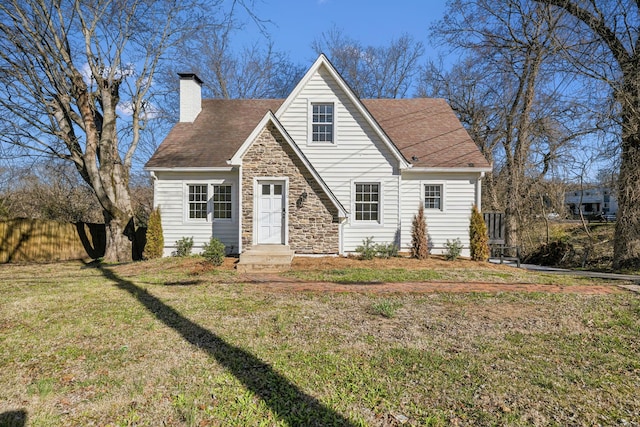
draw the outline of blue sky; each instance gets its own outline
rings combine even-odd
[[[311,47],[312,41],[335,26],[343,30],[345,35],[360,42],[364,45],[383,46],[404,33],[408,33],[416,40],[422,41],[426,49],[426,56],[435,58],[436,54],[428,39],[428,27],[434,21],[443,17],[446,0],[398,0],[392,1],[384,0],[256,0],[254,9],[257,16],[262,19],[271,21],[267,26],[267,30],[271,35],[275,50],[287,53],[293,61],[304,65],[312,63],[316,56]],[[245,41],[250,44],[261,39],[258,31],[255,25],[248,24],[239,43]]]

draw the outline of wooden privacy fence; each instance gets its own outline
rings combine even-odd
[[[0,222],[0,263],[17,262],[40,262],[103,257],[106,238],[104,224],[65,223],[43,220],[21,219],[15,219]]]

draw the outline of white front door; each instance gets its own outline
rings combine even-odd
[[[257,218],[258,244],[284,244],[285,200],[285,186],[283,181],[274,181],[264,182],[258,182],[258,207]]]

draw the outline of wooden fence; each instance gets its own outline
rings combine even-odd
[[[53,221],[22,219],[16,219],[0,222],[0,263],[17,262],[41,262],[93,258],[103,257],[106,238],[104,224],[62,223]]]

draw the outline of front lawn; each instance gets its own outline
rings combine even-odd
[[[640,300],[637,294],[590,295],[533,293],[409,294],[270,292],[267,286],[248,285],[228,269],[209,271],[192,260],[168,260],[95,268],[73,263],[28,266],[0,265],[0,425],[9,424],[10,413],[25,412],[29,426],[86,425],[177,425],[200,426],[325,425],[634,425],[640,418]],[[492,273],[503,282],[508,271],[489,267],[479,272],[485,281]],[[338,275],[347,277],[353,267],[342,266]],[[517,281],[540,282],[533,274]]]

